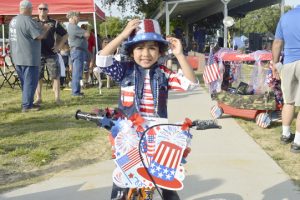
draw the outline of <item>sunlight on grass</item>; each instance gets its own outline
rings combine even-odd
[[[85,149],[86,143],[90,143],[94,146],[97,159],[93,158],[85,164],[90,164],[95,161],[109,158],[111,153],[107,140],[107,131],[103,129],[99,129],[94,123],[74,119],[75,113],[78,109],[86,112],[90,112],[95,108],[99,108],[116,107],[119,90],[116,86],[110,89],[104,88],[102,90],[103,95],[100,95],[97,87],[88,88],[83,90],[85,97],[81,98],[71,97],[71,90],[62,90],[61,93],[63,103],[59,106],[54,103],[54,95],[52,89],[44,87],[42,95],[43,99],[41,110],[36,112],[21,113],[21,91],[19,88],[13,89],[6,87],[1,88],[0,93],[0,159],[0,191],[2,191],[13,188],[19,185],[25,185],[39,179],[49,173],[47,169],[55,164],[57,172],[69,166],[65,162],[54,164],[66,155],[69,155],[69,162],[75,166],[72,160],[80,158],[82,152],[83,156],[88,156],[90,149]],[[78,156],[72,155],[73,150]],[[32,170],[33,176],[28,177]],[[24,181],[25,176],[29,181]],[[97,141],[93,140],[97,137]],[[96,142],[100,142],[98,146]]]

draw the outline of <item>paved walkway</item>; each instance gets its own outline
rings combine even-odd
[[[182,200],[300,200],[300,195],[299,188],[293,185],[289,177],[282,170],[253,140],[244,130],[240,128],[234,120],[230,118],[219,119],[219,123],[224,128],[220,130],[193,131],[194,136],[192,147],[192,151],[188,158],[188,163],[185,167],[187,172],[183,190],[178,192]],[[64,171],[45,181],[1,195],[0,200],[99,200],[108,200],[110,196],[111,180],[111,174],[114,167],[113,161],[105,161],[76,170],[72,171]],[[200,89],[191,93],[177,93],[171,94],[169,102],[169,109],[170,121],[174,122],[183,120],[186,116],[192,119],[210,119],[209,109],[213,104],[209,96],[204,90]]]

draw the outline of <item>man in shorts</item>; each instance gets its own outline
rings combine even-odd
[[[300,25],[297,20],[300,18],[300,4],[297,7],[283,15],[278,23],[276,31],[275,38],[272,48],[273,60],[273,65],[272,69],[273,73],[273,77],[277,79],[281,78],[281,86],[283,93],[284,105],[282,109],[282,134],[280,140],[282,144],[286,144],[291,143],[291,152],[296,153],[300,153],[300,116],[299,112],[296,121],[296,134],[292,134],[290,130],[290,126],[294,117],[294,110],[295,106],[300,106],[300,61]],[[283,64],[280,62],[281,50],[284,49]]]
[[[42,40],[41,53],[41,61],[39,81],[36,91],[36,99],[35,104],[40,104],[42,101],[42,86],[44,75],[45,68],[46,66],[49,73],[49,77],[52,81],[53,89],[56,103],[59,104],[61,103],[60,94],[60,66],[57,53],[58,53],[68,39],[68,36],[66,31],[57,20],[51,19],[48,15],[49,11],[47,3],[41,3],[38,7],[38,11],[39,15],[38,18],[38,22],[42,24],[47,24],[51,26],[51,28],[46,38]],[[58,34],[61,38],[58,43],[57,38]]]

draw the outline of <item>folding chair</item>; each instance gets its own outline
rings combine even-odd
[[[3,56],[1,56],[0,59],[0,76],[4,77],[2,79],[2,84],[1,82],[0,87],[1,89],[4,85],[6,83],[12,88],[14,87],[10,81],[10,80],[13,75],[13,71],[10,70],[6,65],[5,60]]]
[[[10,82],[13,87],[13,89],[16,85],[20,87],[21,89],[21,86],[18,75],[16,69],[15,65],[13,63],[9,54],[7,54],[4,59],[7,69],[12,73],[12,75],[14,78],[13,82]]]

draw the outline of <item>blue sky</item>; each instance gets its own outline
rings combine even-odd
[[[299,5],[300,5],[300,1],[298,0],[285,0],[285,4],[288,5],[294,6]]]

